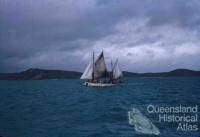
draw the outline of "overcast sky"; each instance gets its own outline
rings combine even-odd
[[[110,65],[110,60],[118,58],[122,70],[137,72],[146,72],[169,71],[178,68],[184,68],[200,70],[200,1],[196,0],[106,0],[0,0],[0,72],[12,72],[21,71],[30,68],[57,69],[68,70],[83,71],[87,64],[92,58],[92,52],[95,51],[96,57],[104,49],[107,64]]]

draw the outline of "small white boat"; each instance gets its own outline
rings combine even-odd
[[[85,70],[80,79],[85,79],[88,81],[83,83],[85,84],[83,85],[90,87],[105,87],[117,85],[121,81],[120,79],[123,75],[118,63],[118,61],[117,59],[113,67],[113,65],[111,61],[111,66],[112,70],[110,76],[107,70],[104,58],[103,50],[96,60],[95,62],[94,59],[94,54],[93,52],[93,57],[92,62],[89,63]],[[100,78],[110,78],[109,82],[103,82],[98,79],[102,79]]]

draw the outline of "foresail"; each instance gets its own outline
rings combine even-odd
[[[80,79],[92,79],[92,74],[93,76],[92,72],[93,74],[93,66],[91,62],[90,62],[86,68]]]
[[[113,68],[113,79],[117,79],[123,77],[123,74],[119,66],[118,61],[117,59],[116,61]]]
[[[96,78],[105,77],[107,73],[107,70],[104,58],[103,52],[101,52],[101,53],[97,59],[95,63],[95,64],[94,78]]]

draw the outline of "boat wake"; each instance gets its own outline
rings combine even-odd
[[[129,124],[134,126],[136,132],[142,133],[145,134],[150,134],[159,135],[160,133],[159,129],[145,116],[141,113],[138,109],[132,108],[132,111],[128,111],[128,116]]]

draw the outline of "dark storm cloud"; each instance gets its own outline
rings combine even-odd
[[[17,71],[31,67],[40,67],[52,69],[60,69],[83,70],[84,66],[89,59],[93,50],[96,52],[103,49],[108,53],[108,58],[112,58],[118,55],[122,58],[122,64],[127,64],[125,69],[137,71],[145,71],[166,70],[178,67],[188,67],[196,70],[200,65],[195,61],[200,57],[199,52],[187,51],[187,47],[199,51],[198,41],[200,21],[199,8],[200,2],[196,0],[189,1],[185,0],[170,0],[166,1],[154,0],[126,1],[122,0],[113,0],[109,1],[105,0],[56,0],[58,1],[50,0],[2,0],[0,6],[0,72],[4,72]],[[189,61],[184,63],[180,60],[183,55],[187,57],[192,58],[194,62]],[[109,54],[113,49],[117,52],[120,48],[124,53],[114,54]],[[174,64],[162,65],[162,59],[168,62],[175,62]],[[179,55],[176,59],[169,58],[172,53]],[[149,68],[148,63],[153,61],[154,67]],[[172,33],[182,33],[177,36],[170,37]],[[162,52],[167,55],[163,58]],[[144,62],[143,64],[137,63],[140,61]],[[131,55],[135,59],[130,59]],[[147,58],[153,58],[149,61]],[[83,65],[79,66],[81,62]],[[172,31],[166,31],[170,29]]]

